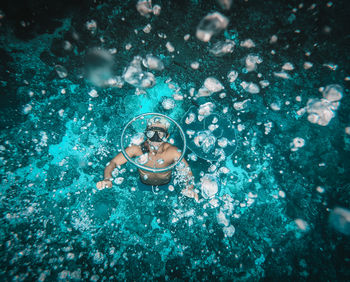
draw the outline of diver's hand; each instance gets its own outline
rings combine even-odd
[[[198,194],[195,192],[193,188],[186,188],[182,190],[181,193],[185,196],[190,197],[188,198],[193,198],[197,201],[195,202],[199,202],[198,198]]]
[[[99,181],[96,185],[97,189],[99,190],[103,190],[105,188],[111,188],[113,184],[112,183],[110,180],[101,180],[103,181]]]

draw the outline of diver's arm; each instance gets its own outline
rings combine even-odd
[[[191,170],[186,160],[184,158],[182,161],[185,165],[186,168],[188,172],[188,178],[186,186],[181,192],[183,194],[188,197],[193,198],[198,202],[198,194],[194,191],[194,187],[193,180],[194,178]]]
[[[126,163],[127,161],[127,160],[121,152],[118,155],[113,158],[105,168],[104,173],[104,180],[112,178],[112,171],[118,166],[120,166]],[[130,150],[128,150],[130,147],[126,149],[126,151],[130,157],[134,157],[129,153],[131,153]]]
[[[187,189],[193,189],[194,187],[194,185],[193,184],[189,184],[189,183],[193,178],[193,174],[190,167],[189,166],[186,160],[183,157],[182,161],[185,165],[185,167],[188,172],[188,178],[187,185]]]
[[[198,194],[194,191],[193,178],[194,180],[193,174],[186,160],[184,158],[180,161],[185,165],[185,168],[184,168],[187,172],[188,176],[186,186],[186,188],[185,188],[181,191],[185,196],[193,198],[198,202]],[[176,151],[175,155],[175,159],[179,159],[181,156],[181,151],[180,153],[177,149]]]
[[[121,152],[111,160],[105,168],[104,171],[104,180],[100,181],[96,184],[96,187],[100,190],[101,190],[107,187],[110,188],[112,187],[112,172],[117,166],[121,166],[127,162],[127,160]],[[125,149],[126,152],[131,158],[137,155],[138,150],[138,146],[130,146]]]

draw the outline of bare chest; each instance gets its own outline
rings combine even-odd
[[[168,166],[174,162],[174,160],[169,157],[166,152],[154,154],[151,152],[149,153],[148,154],[148,159],[144,166],[147,166],[153,168],[163,168]]]
[[[139,169],[139,173],[142,180],[145,184],[156,185],[161,185],[170,181],[172,172],[171,170],[163,172],[159,172],[155,173]],[[151,151],[148,155],[148,161],[144,165],[151,168],[164,168],[174,163],[174,159],[173,159],[168,156],[167,156],[166,152],[162,153],[152,154]]]

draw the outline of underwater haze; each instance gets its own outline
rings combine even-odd
[[[350,281],[350,54],[350,1],[242,0],[142,0],[138,1],[98,0],[77,1],[13,0],[0,3],[0,176],[0,281],[282,281]],[[112,189],[97,190],[96,183],[104,178],[103,171],[108,162],[121,151],[120,138],[125,125],[136,116],[150,112],[164,114],[179,123],[184,130],[187,142],[185,157],[192,171],[199,201],[181,194],[186,181],[178,169],[173,170],[174,186],[158,193],[139,191],[137,168],[130,162],[113,171],[114,180]],[[181,138],[174,138],[175,145],[182,149]]]

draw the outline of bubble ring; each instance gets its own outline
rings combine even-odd
[[[155,113],[149,112],[151,113],[145,113],[135,117],[126,124],[122,132],[120,141],[122,153],[127,160],[139,168],[148,171],[157,173],[158,172],[163,172],[168,171],[175,167],[184,157],[186,150],[187,147],[186,138],[182,128],[176,121],[169,117],[165,115],[159,113]],[[129,125],[139,119],[143,119],[143,117],[148,115],[159,116],[167,119],[174,123],[179,130],[183,141],[183,151],[180,157],[175,163],[168,166],[164,168],[152,168],[137,163],[131,158],[129,156],[125,151],[124,146],[125,148],[124,140],[125,132]]]

